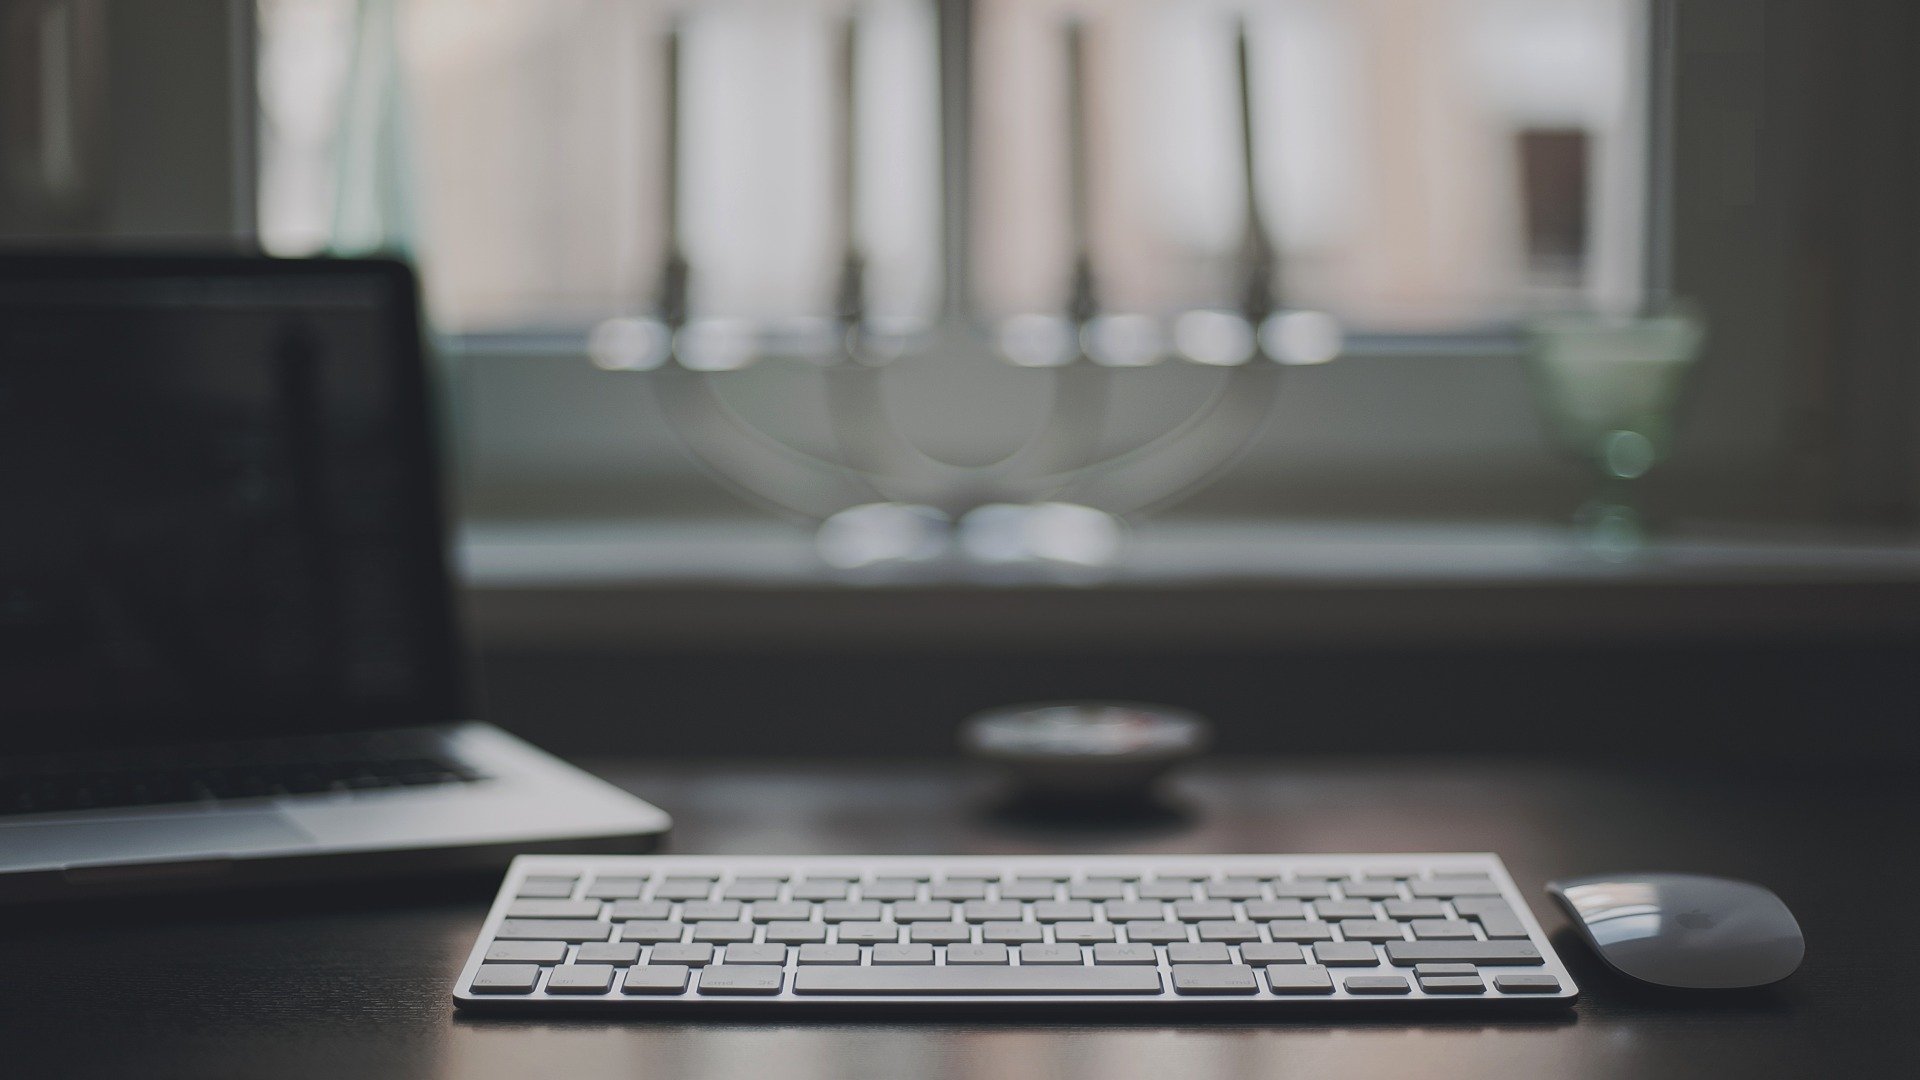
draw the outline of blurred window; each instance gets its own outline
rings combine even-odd
[[[1645,235],[1643,0],[1259,0],[1242,7],[1206,0],[974,0],[970,298],[986,314],[1060,309],[1069,286],[1063,23],[1077,14],[1085,23],[1093,249],[1108,306],[1154,313],[1230,302],[1243,213],[1234,38],[1244,18],[1252,61],[1258,202],[1280,251],[1285,299],[1338,312],[1358,330],[1428,334],[1495,327],[1532,308],[1629,304],[1638,294]],[[673,18],[682,24],[683,233],[696,273],[695,308],[710,314],[776,319],[831,311],[837,270],[835,51],[847,5],[820,0],[711,0],[671,6],[652,0],[260,0],[261,235],[283,254],[405,245],[426,265],[437,322],[454,333],[578,331],[607,316],[648,311],[663,247],[664,32]],[[937,309],[949,260],[941,251],[938,0],[869,0],[859,5],[857,233],[870,258],[873,308],[880,314],[923,318]]]

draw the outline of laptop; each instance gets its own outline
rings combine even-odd
[[[500,866],[522,851],[646,851],[670,826],[662,811],[473,717],[449,579],[428,375],[413,274],[400,262],[233,257],[4,255],[0,260],[0,902]]]

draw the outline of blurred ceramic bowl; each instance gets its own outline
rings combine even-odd
[[[1210,740],[1210,724],[1190,711],[1160,705],[1114,702],[1062,702],[1016,706],[989,711],[970,718],[961,729],[961,745],[972,757],[1003,766],[1025,795],[1052,800],[1109,799],[1141,795],[1173,767],[1204,752]]]

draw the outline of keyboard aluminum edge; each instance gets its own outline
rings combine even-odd
[[[1484,1016],[1534,1013],[1571,1006],[1580,992],[1500,858],[1493,853],[1448,853],[1340,853],[1301,855],[1215,854],[1134,856],[839,856],[775,857],[664,855],[615,856],[521,855],[510,867],[456,981],[453,998],[459,1009],[476,1013],[597,1013],[697,1018],[704,1015],[823,1016],[966,1014],[1045,1018],[1069,1014],[1117,1017],[1144,1010],[1166,1016],[1196,1009],[1198,1016],[1279,1011],[1289,1013],[1400,1012],[1412,1015],[1466,1013]],[[944,872],[995,869],[1017,872],[1021,865],[1072,870],[1078,876],[1098,876],[1099,870],[1255,870],[1282,867],[1290,871],[1351,870],[1419,864],[1434,872],[1481,872],[1493,879],[1545,962],[1525,970],[1556,976],[1562,989],[1552,994],[1427,995],[1417,991],[1406,995],[1353,995],[1339,983],[1356,969],[1335,969],[1335,992],[1323,995],[1277,996],[1262,989],[1254,995],[1179,995],[1172,992],[1166,964],[1159,965],[1164,989],[1159,995],[927,996],[796,994],[792,989],[796,957],[788,956],[786,983],[779,995],[704,997],[690,990],[678,995],[625,995],[617,987],[607,995],[550,994],[543,987],[525,995],[473,993],[469,985],[522,880],[528,877],[557,874],[616,876],[622,872],[666,875],[676,868],[751,876],[758,870],[803,874],[807,868],[853,870],[878,878],[888,869]],[[1411,967],[1391,969],[1412,978]]]

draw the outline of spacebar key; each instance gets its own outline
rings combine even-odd
[[[871,995],[1094,995],[1159,994],[1163,988],[1157,968],[1131,967],[1020,966],[1012,967],[941,966],[937,967],[839,967],[801,968],[794,975],[793,992],[797,994]]]

